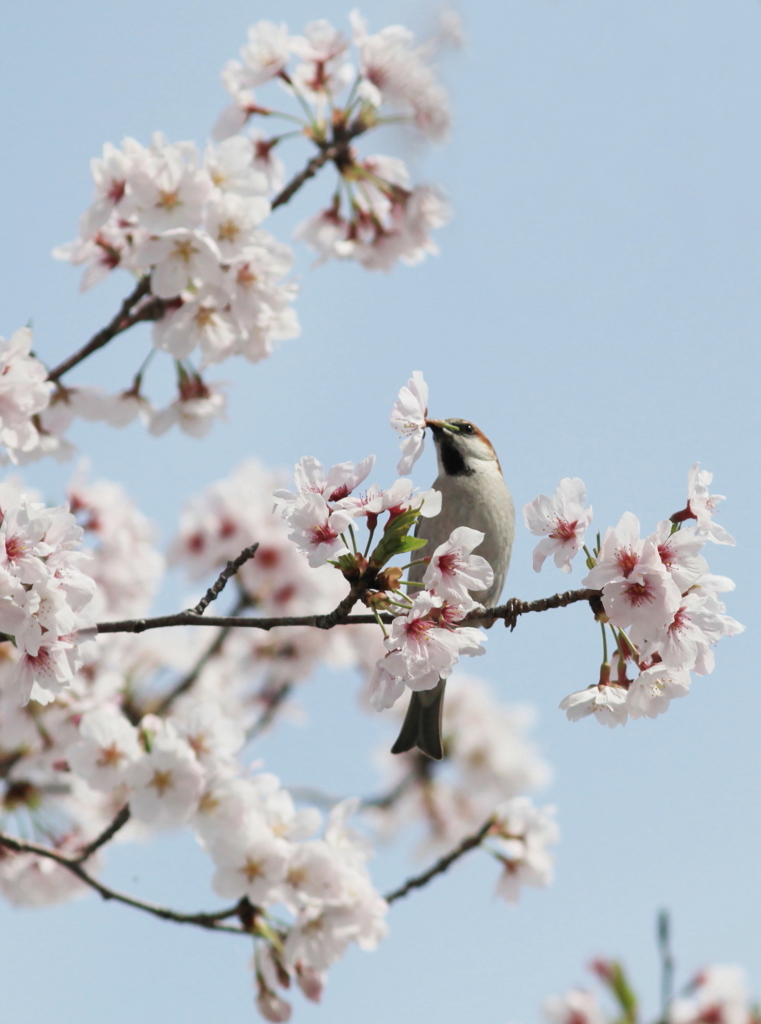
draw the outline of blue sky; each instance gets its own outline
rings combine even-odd
[[[469,45],[445,66],[456,117],[450,143],[414,159],[415,175],[445,187],[457,216],[440,234],[441,255],[416,268],[371,275],[350,264],[312,268],[309,254],[299,253],[301,335],[260,366],[224,364],[217,376],[231,380],[229,420],[203,442],[79,425],[72,434],[99,475],[121,480],[168,542],[184,500],[252,454],[277,467],[312,453],[328,464],[376,452],[378,480],[392,480],[397,448],[386,422],[392,397],[413,368],[425,371],[434,414],[472,418],[493,441],[518,506],[570,475],[584,478],[599,529],[631,509],[648,528],[683,504],[688,467],[696,460],[715,473],[715,490],[728,496],[720,517],[739,545],[709,550],[712,568],[738,581],[728,609],[749,629],[721,644],[713,676],[695,679],[691,695],[660,718],[609,731],[588,720],[572,726],[556,707],[562,697],[594,679],[599,658],[597,629],[580,606],[527,619],[511,635],[496,629],[478,669],[504,699],[537,707],[536,737],[556,776],[543,798],[557,804],[561,831],[556,884],[509,908],[491,898],[495,866],[479,854],[390,912],[391,935],[373,955],[354,951],[332,971],[323,1007],[298,1004],[295,1019],[407,1024],[419,1020],[535,1021],[542,998],[584,980],[583,964],[596,953],[625,957],[654,1010],[657,987],[654,921],[659,906],[672,910],[679,970],[688,973],[705,962],[743,963],[761,994],[760,900],[755,852],[761,835],[758,738],[758,463],[761,6],[754,0],[718,5],[708,0],[504,0],[468,0],[461,6]],[[89,159],[124,136],[203,140],[226,99],[217,75],[256,19],[286,17],[294,32],[314,17],[345,24],[348,9],[334,0],[267,3],[134,0],[128,5],[40,0],[4,10],[0,186],[0,335],[33,319],[37,352],[53,364],[109,319],[129,285],[126,275],[79,296],[78,272],[49,258],[51,247],[72,237],[90,194]],[[135,1019],[243,1023],[254,1016],[245,942],[166,925],[92,899],[31,913],[1,908],[3,1002],[9,1017],[22,1024],[58,1019],[117,1024]],[[394,731],[385,722],[357,715],[353,677],[324,674],[302,691],[310,728],[285,726],[256,752],[288,783],[315,781],[332,790],[375,788],[369,754]],[[190,841],[176,836],[111,851],[106,877],[116,886],[184,908],[211,906],[208,863]],[[139,328],[82,367],[77,381],[120,386],[134,371],[149,343]],[[539,577],[530,568],[531,537],[519,530],[506,594],[543,597],[569,582],[549,568]],[[267,225],[284,240],[329,190],[330,176],[309,186]],[[433,6],[377,1],[364,8],[373,29],[397,20],[424,29]],[[56,502],[71,470],[51,463],[34,466],[25,477]],[[373,863],[382,890],[410,872],[402,851]],[[435,475],[430,451],[414,473],[422,486]],[[173,582],[162,599],[173,608],[183,585]],[[365,151],[382,151],[399,140],[378,138]]]

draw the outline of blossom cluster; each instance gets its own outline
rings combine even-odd
[[[49,703],[65,687],[70,685],[81,662],[78,631],[91,623],[86,611],[95,591],[95,582],[87,572],[89,558],[80,549],[82,530],[67,507],[49,508],[22,495],[12,482],[0,485],[0,628],[7,638],[12,637],[19,654],[8,686],[17,704],[26,705],[31,698],[39,704]]]
[[[631,512],[624,513],[616,527],[610,527],[591,553],[583,541],[591,521],[592,509],[586,506],[585,486],[579,478],[562,480],[552,498],[542,494],[524,507],[524,520],[530,532],[543,537],[534,551],[534,567],[538,572],[550,554],[561,571],[570,572],[571,561],[583,547],[589,570],[581,585],[601,592],[596,616],[602,625],[605,654],[599,683],[567,696],[560,705],[572,722],[593,713],[599,722],[612,727],[626,722],[628,718],[655,717],[668,709],[671,700],[688,694],[691,671],[705,676],[715,668],[714,645],[723,637],[738,634],[744,628],[728,614],[720,595],[735,588],[729,578],[712,574],[703,553],[706,543],[735,544],[730,534],[711,518],[723,496],[709,494],[712,475],[695,464],[689,472],[687,506],[659,524],[653,533],[643,538],[638,518]],[[609,628],[613,651],[609,660],[607,654],[606,624]],[[697,520],[694,526],[683,525],[691,519]]]
[[[300,331],[292,303],[296,293],[295,284],[283,280],[293,266],[293,252],[260,226],[270,213],[269,195],[278,171],[257,158],[253,142],[240,136],[206,148],[202,157],[192,142],[170,143],[158,132],[147,147],[127,137],[120,148],[105,144],[102,158],[91,161],[96,198],[80,220],[80,238],[53,251],[56,257],[87,266],[81,285],[87,289],[119,266],[140,277],[150,274],[150,292],[132,312],[133,319],[140,320],[152,302],[163,301],[153,314],[153,346],[170,354],[181,366],[194,352],[200,354],[200,369],[238,354],[254,362],[270,354],[274,341],[295,337]],[[110,409],[110,420],[122,425],[141,415],[154,433],[162,433],[172,422],[168,410],[154,411],[140,391],[140,381],[120,397],[120,410]],[[180,393],[185,402],[209,396],[189,393],[195,375],[185,366],[185,377],[179,376]],[[116,396],[100,395],[113,408]]]
[[[256,98],[253,90],[274,80],[299,100],[306,117],[303,132],[319,144],[337,143],[341,152],[334,161],[341,179],[330,205],[300,225],[295,234],[319,254],[319,259],[354,259],[367,269],[390,269],[398,260],[411,265],[438,251],[429,234],[445,224],[450,216],[448,204],[437,187],[413,184],[403,160],[385,155],[358,156],[349,141],[384,123],[408,124],[428,140],[441,141],[447,136],[450,120],[448,97],[431,63],[437,48],[435,40],[418,46],[411,31],[397,24],[370,34],[366,20],[354,11],[351,16],[352,39],[356,52],[354,60],[349,56],[350,39],[324,19],[306,24],[303,35],[291,36],[286,25],[263,21],[250,27],[248,42],[241,50],[241,59],[228,62],[222,78],[233,102],[219,116],[214,132],[216,139],[233,137],[254,120],[279,114]],[[254,127],[251,136],[261,157],[268,156],[279,139],[267,139]]]
[[[48,436],[40,429],[39,415],[47,406],[54,388],[53,384],[47,380],[47,373],[42,363],[31,354],[32,337],[30,328],[20,328],[8,340],[0,338],[0,444],[5,450],[0,450],[0,462],[4,465],[8,463],[21,464],[58,450],[57,439]]]
[[[714,964],[707,966],[698,972],[683,989],[683,994],[669,1000],[660,1019],[670,1024],[698,1024],[709,1021],[713,1024],[759,1024],[759,1011],[751,1000],[745,971],[739,966]],[[561,996],[553,996],[546,999],[542,1006],[544,1018],[551,1024],[607,1024],[620,1018],[623,1011],[625,1020],[638,1001],[621,965],[614,961],[596,960],[589,966],[592,972],[608,991],[618,1009],[612,1015],[600,1001],[596,992],[578,987],[571,989]]]
[[[480,629],[460,624],[462,619],[477,607],[469,592],[489,589],[494,575],[486,560],[472,553],[485,535],[462,526],[431,554],[422,582],[423,590],[412,598],[400,593],[401,570],[380,571],[390,558],[426,543],[406,534],[419,517],[437,515],[442,505],[439,491],[415,492],[411,481],[401,478],[385,490],[374,484],[361,494],[354,493],[372,470],[374,455],[355,465],[349,461],[332,467],[326,472],[315,457],[304,457],[295,468],[295,493],[281,489],[274,493],[280,511],[292,530],[289,536],[314,568],[330,562],[349,576],[358,571],[375,573],[372,592],[364,599],[374,607],[394,610],[394,619],[384,637],[385,656],[377,661],[372,687],[371,702],[378,711],[392,706],[407,686],[413,690],[429,689],[451,674],[461,655],[482,655],[485,636]],[[364,555],[359,555],[356,530],[364,519],[369,532]],[[380,517],[385,514],[382,539],[372,548],[373,539]]]

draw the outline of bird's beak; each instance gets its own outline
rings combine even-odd
[[[438,420],[426,419],[426,426],[430,427],[434,432],[438,430],[446,430],[455,433],[459,433],[459,428],[455,425],[443,420]]]

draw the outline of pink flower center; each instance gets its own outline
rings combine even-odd
[[[574,541],[576,538],[576,529],[578,520],[570,522],[559,517],[556,517],[556,528],[549,534],[550,538],[560,540],[564,542]]]
[[[667,568],[671,569],[676,559],[676,554],[672,547],[666,541],[662,544],[658,545],[658,552],[662,562]]]
[[[668,628],[669,633],[673,633],[685,630],[689,621],[686,614],[686,610],[684,607],[680,607],[676,613],[672,622]]]
[[[453,576],[459,567],[460,561],[460,551],[453,551],[443,554],[437,558],[437,566],[443,576]]]
[[[23,557],[27,550],[26,546],[21,538],[17,536],[7,537],[5,544],[6,554],[9,561],[14,561]]]
[[[615,559],[622,571],[623,575],[627,578],[631,573],[638,563],[639,559],[637,554],[630,548],[621,548],[616,551]]]
[[[655,597],[652,586],[648,583],[638,582],[629,584],[625,589],[626,596],[632,605],[639,606],[653,601]]]
[[[107,193],[107,198],[116,205],[123,197],[125,192],[126,184],[125,180],[117,180],[113,179],[110,183]]]
[[[404,629],[406,636],[412,640],[425,640],[428,631],[434,626],[433,622],[421,619],[415,619],[410,622],[405,624]]]
[[[311,542],[314,547],[324,543],[329,543],[336,539],[337,535],[330,527],[327,521],[321,525],[313,526],[311,530],[312,539]]]

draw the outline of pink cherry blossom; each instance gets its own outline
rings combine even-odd
[[[571,572],[571,562],[583,545],[585,532],[592,520],[592,507],[586,505],[586,494],[583,481],[578,478],[564,478],[558,486],[553,497],[542,494],[523,507],[524,522],[531,533],[545,538],[535,547],[533,555],[533,569],[539,572],[546,558],[553,554],[555,565],[564,572]]]
[[[330,558],[334,558],[348,550],[340,535],[351,525],[352,517],[343,511],[331,512],[322,494],[305,492],[299,496],[288,513],[288,523],[293,529],[288,537],[306,554],[310,566],[315,567],[325,564]]]
[[[461,654],[478,655],[485,653],[482,644],[487,639],[482,630],[473,627],[443,628],[439,623],[446,620],[447,611],[454,620],[463,613],[457,609],[447,609],[440,599],[425,591],[415,597],[408,613],[396,616],[392,623],[384,645],[389,653],[384,661],[385,670],[396,679],[401,679],[413,690],[431,689],[440,679],[450,675]]]
[[[425,588],[452,604],[461,606],[466,612],[475,605],[469,593],[488,590],[492,585],[494,577],[492,568],[482,556],[472,554],[474,548],[478,547],[484,539],[484,533],[465,527],[458,527],[451,534],[448,540],[434,550],[423,578]]]

